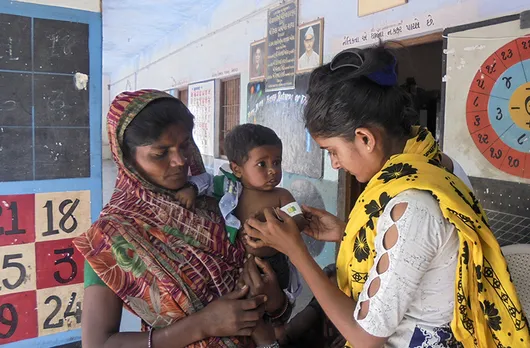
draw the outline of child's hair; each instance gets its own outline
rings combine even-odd
[[[282,142],[275,132],[270,128],[254,124],[244,124],[234,127],[228,134],[225,139],[224,147],[226,155],[229,161],[241,166],[247,161],[249,152],[255,148],[262,146],[277,146],[282,148]]]

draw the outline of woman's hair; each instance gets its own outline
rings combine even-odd
[[[401,137],[410,135],[412,125],[417,117],[413,107],[412,99],[408,93],[398,86],[395,68],[397,63],[395,56],[384,45],[365,49],[349,49],[338,54],[330,63],[316,69],[311,75],[307,94],[308,98],[304,113],[306,127],[312,135],[322,137],[343,137],[350,140],[354,138],[355,130],[360,127],[382,127],[391,137]]]
[[[165,130],[172,125],[181,124],[191,132],[194,126],[194,118],[188,109],[179,99],[173,98],[161,98],[153,101],[148,104],[138,113],[127,127],[124,133],[122,150],[126,159],[130,159],[134,158],[137,147],[150,145],[157,141]]]

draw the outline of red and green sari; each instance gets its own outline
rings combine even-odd
[[[114,193],[110,201],[90,229],[73,242],[102,281],[122,299],[126,308],[141,318],[144,324],[156,328],[165,327],[202,309],[209,303],[233,290],[241,267],[244,263],[245,249],[241,242],[231,244],[227,237],[223,220],[219,214],[216,199],[205,197],[197,199],[196,208],[192,211],[186,209],[173,198],[173,193],[156,187],[140,176],[136,170],[124,162],[121,147],[125,129],[139,112],[152,101],[161,98],[174,98],[170,95],[156,90],[143,90],[135,92],[125,92],[115,98],[108,114],[108,131],[111,150],[119,171]],[[189,347],[253,347],[251,340],[240,338],[225,338],[214,337],[193,344]],[[198,149],[194,146],[195,154],[188,159],[192,176],[205,172]]]

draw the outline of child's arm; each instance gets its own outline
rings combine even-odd
[[[197,196],[207,195],[211,195],[213,188],[213,176],[206,172],[199,175],[190,177],[189,182],[196,186],[198,193],[197,191]]]
[[[205,172],[205,173],[196,176],[188,177],[189,184],[185,187],[181,189],[175,194],[175,198],[188,209],[190,209],[194,206],[196,197],[203,195],[208,194],[213,186],[213,178],[210,174]]]
[[[280,208],[284,207],[289,204],[294,202],[295,203],[297,202],[296,201],[292,195],[288,190],[281,188],[277,188],[280,192]],[[296,215],[291,217],[295,220],[295,221],[300,231],[304,230],[308,223],[309,222],[305,219],[302,211],[301,211]],[[293,214],[287,213],[291,216]]]

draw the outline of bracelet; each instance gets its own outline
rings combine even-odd
[[[154,331],[153,327],[150,327],[148,333],[148,348],[153,348],[152,341],[153,331]]]
[[[282,312],[277,312],[278,314],[276,315],[266,314],[264,318],[266,322],[272,324],[273,327],[276,327],[284,325],[289,319],[291,316],[293,308],[293,306],[288,297],[286,293],[286,299],[285,304],[281,311]]]
[[[259,348],[280,348],[280,346],[278,342],[276,341],[274,343],[267,345],[257,347]]]
[[[285,299],[283,308],[281,310],[278,315],[273,315],[269,314],[270,320],[274,321],[282,317],[286,312],[289,306],[289,302],[290,302],[286,294],[285,295]]]

